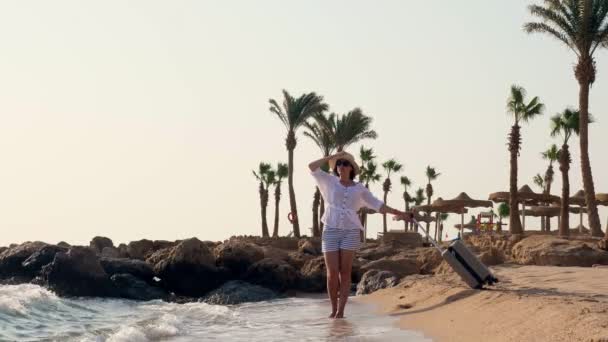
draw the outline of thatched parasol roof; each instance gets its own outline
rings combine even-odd
[[[510,198],[510,193],[508,192],[494,192],[496,193],[491,193],[487,199],[496,203],[508,203]]]
[[[558,203],[561,201],[560,197],[554,195],[546,194],[535,193],[528,185],[523,185],[518,191],[518,201],[527,204],[532,205],[542,203]],[[496,203],[508,203],[510,200],[510,192],[496,192],[491,194],[490,194],[488,199]]]
[[[579,205],[581,206],[585,206],[586,204],[585,192],[583,190],[579,190],[573,195],[569,198],[570,205],[571,204]]]
[[[467,209],[461,206],[455,205],[448,203],[444,203],[445,201],[441,198],[437,198],[431,205],[427,205],[413,206],[412,210],[420,212],[431,212],[448,213],[452,213],[461,214],[469,212]]]
[[[417,212],[414,211],[414,219],[418,222],[430,223],[436,221],[436,218],[434,216],[428,215],[422,215]],[[395,220],[399,221],[403,221],[403,218],[398,218]]]
[[[561,207],[557,206],[532,206],[527,208],[525,214],[526,216],[541,217],[552,217],[559,216],[561,211]],[[580,214],[581,212],[586,213],[586,208],[570,207],[569,209],[569,213]]]
[[[607,206],[608,204],[608,193],[597,193],[596,196],[597,204]]]
[[[448,205],[452,205],[462,207],[472,208],[481,207],[492,207],[492,202],[484,200],[475,200],[471,198],[465,193],[461,192],[458,196],[453,199],[449,200],[442,200],[440,204]]]
[[[525,212],[526,216],[541,217],[552,217],[559,216],[560,214],[561,208],[556,206],[532,206],[527,208]]]

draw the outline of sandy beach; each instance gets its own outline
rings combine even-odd
[[[356,300],[377,304],[382,312],[399,318],[401,328],[419,331],[436,341],[608,341],[608,267],[590,267],[523,266],[506,264],[492,268],[501,282],[490,290],[479,291],[466,288],[454,274],[428,276],[418,275],[407,277],[396,287],[379,291]]]

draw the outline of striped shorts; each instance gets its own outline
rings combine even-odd
[[[360,243],[360,229],[347,229],[325,228],[322,234],[322,252],[332,252],[342,250],[347,250],[354,251],[358,250]]]

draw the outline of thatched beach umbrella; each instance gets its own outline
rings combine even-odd
[[[526,216],[537,217],[558,217],[558,222],[560,221],[560,217],[561,207],[556,205],[550,206],[532,206],[527,208],[526,212]],[[578,207],[570,207],[569,210],[570,213],[578,214],[581,213],[586,213],[586,209]]]
[[[597,205],[608,206],[608,193],[596,193],[596,198],[597,202],[596,203]],[[607,224],[608,226],[608,223]]]
[[[548,194],[535,193],[528,185],[523,185],[518,191],[518,200],[522,205],[522,228],[525,229],[526,205],[537,205],[541,203],[560,203],[561,199],[557,196]],[[509,192],[496,192],[489,195],[489,200],[498,203],[509,203],[510,199],[510,195]]]
[[[477,200],[470,198],[466,193],[462,192],[458,196],[453,199],[449,200],[442,200],[441,204],[448,205],[465,208],[493,207],[492,201],[486,200]],[[461,224],[464,228],[464,213],[461,213]],[[462,234],[462,228],[461,231]]]
[[[412,210],[415,212],[424,212],[433,213],[431,212],[440,213],[455,213],[463,215],[463,214],[468,212],[468,210],[462,206],[448,203],[439,196],[432,204],[428,205],[421,205],[413,207]]]
[[[608,193],[597,193],[596,196],[597,204],[603,205],[606,206],[608,205]]]

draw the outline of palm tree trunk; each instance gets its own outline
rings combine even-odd
[[[589,116],[588,109],[590,81],[583,79],[583,83],[579,82],[580,87],[579,98],[580,123],[579,123],[581,170],[587,206],[589,224],[592,236],[602,236],[601,225],[596,203],[594,184],[593,180],[588,147],[588,130]],[[587,72],[595,72],[592,59],[590,58],[580,60],[579,65],[583,62],[588,64],[581,67]],[[606,235],[608,238],[608,229]]]
[[[296,199],[293,181],[294,159],[294,150],[296,145],[295,132],[293,131],[289,131],[286,143],[288,151],[288,182],[291,214],[293,219],[292,221],[293,229],[294,236],[299,238],[300,234],[299,219],[297,211]]]
[[[516,124],[512,126],[509,138],[510,164],[510,186],[509,190],[510,194],[509,206],[510,210],[509,214],[509,229],[511,234],[522,234],[523,232],[520,219],[519,218],[519,212],[517,195],[518,159],[519,147],[521,142],[520,131],[520,127]]]
[[[269,233],[267,220],[266,213],[267,215],[268,195],[268,191],[266,188],[262,196],[262,206],[261,210],[262,220],[262,236],[265,237],[269,237]]]
[[[384,213],[382,214],[383,218],[383,232],[385,233],[387,232],[387,228],[386,213]],[[387,200],[388,192],[386,191],[385,190],[383,199],[386,206],[387,203]]]
[[[560,151],[559,164],[560,162],[560,170],[562,174],[562,196],[561,203],[560,220],[559,235],[563,237],[568,237],[569,235],[569,174],[568,176],[570,159],[569,148],[565,143]]]
[[[544,219],[546,220],[545,226],[545,230],[548,232],[552,231],[551,230],[551,218],[552,217],[548,216]],[[547,185],[547,194],[550,194],[551,192],[551,182],[548,182]]]
[[[408,226],[409,222],[405,220],[404,221],[404,231],[407,232],[408,230]],[[407,200],[403,200],[405,201],[405,212],[408,212],[409,210],[409,205]]]
[[[278,236],[279,214],[279,208],[281,191],[280,188],[280,183],[276,183],[278,184],[275,187],[275,210],[274,225],[273,232],[272,236],[276,238]]]
[[[264,183],[260,181],[259,188],[260,204],[261,214],[262,236],[264,237],[268,236],[268,229],[266,216],[267,202],[268,200],[266,196],[266,190],[264,187]]]
[[[321,195],[318,187],[317,186],[313,196],[313,200],[312,211],[313,221],[312,225],[313,231],[312,233],[314,237],[318,237],[319,235],[319,214],[318,216]]]

